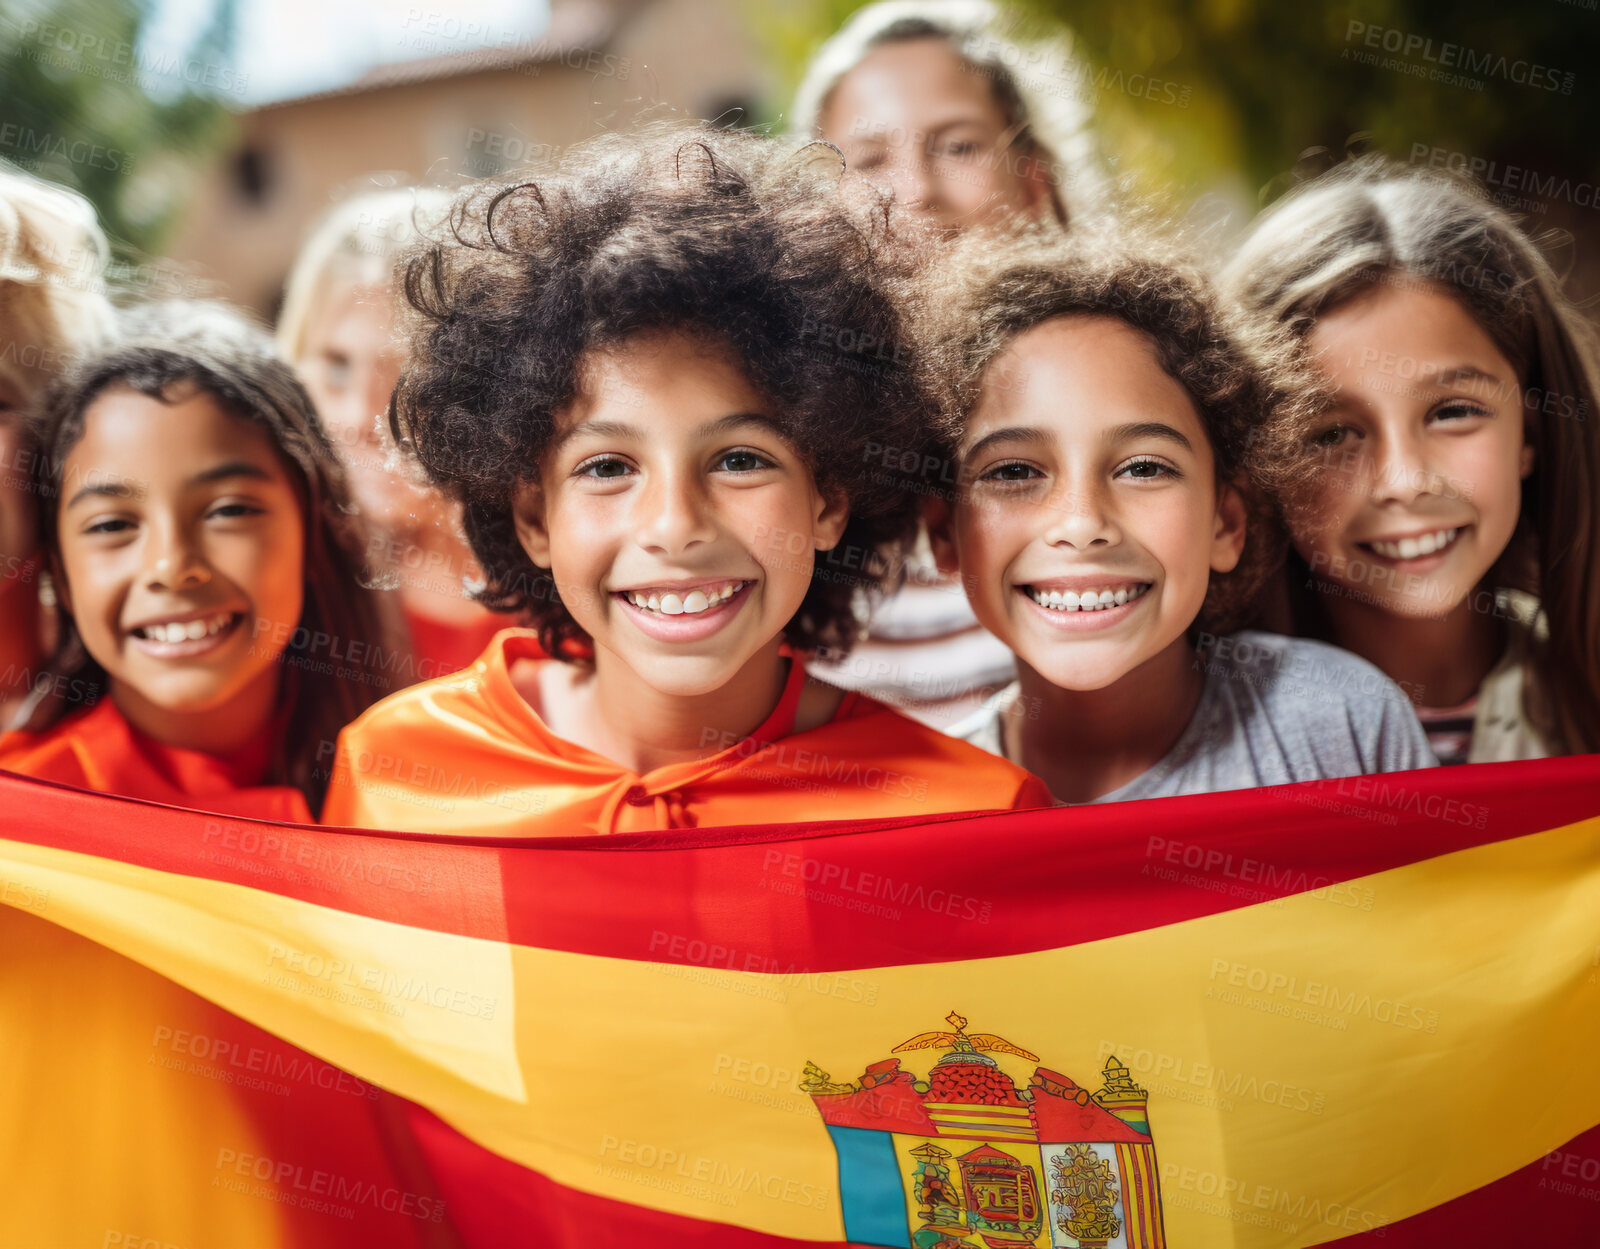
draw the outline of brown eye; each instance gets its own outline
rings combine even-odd
[[[771,461],[748,449],[726,452],[717,462],[717,467],[724,471],[739,473],[757,471],[763,468],[772,467]]]
[[[1017,462],[998,465],[982,474],[979,480],[994,481],[1008,483],[1021,482],[1043,475],[1031,465]]]

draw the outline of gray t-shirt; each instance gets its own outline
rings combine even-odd
[[[1190,723],[1165,757],[1139,777],[1093,801],[1108,802],[1208,792],[1436,766],[1424,732],[1404,693],[1374,665],[1344,650],[1319,642],[1254,631],[1244,631],[1216,638],[1196,657],[1206,676],[1202,695]],[[947,729],[949,733],[997,754],[1003,753],[1000,735],[1001,716],[1020,690],[1014,683],[978,712]]]

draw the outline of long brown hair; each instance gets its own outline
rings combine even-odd
[[[1459,300],[1517,370],[1536,451],[1533,475],[1524,484],[1518,531],[1490,574],[1496,588],[1521,589],[1538,594],[1549,637],[1532,648],[1534,677],[1523,693],[1529,718],[1570,751],[1600,751],[1600,513],[1594,492],[1600,488],[1600,344],[1595,329],[1573,305],[1544,254],[1504,211],[1462,178],[1368,157],[1335,168],[1264,212],[1226,269],[1224,283],[1245,306],[1304,336],[1320,315],[1381,282],[1407,279],[1434,284]]]
[[[215,399],[227,412],[258,425],[270,435],[299,493],[306,516],[303,612],[279,662],[287,666],[288,729],[275,749],[268,780],[300,789],[314,812],[321,807],[335,740],[341,728],[386,693],[395,647],[393,622],[376,593],[368,588],[362,562],[363,538],[347,499],[343,470],[310,399],[287,363],[278,358],[266,333],[224,305],[194,301],[148,306],[127,317],[111,343],[83,358],[60,380],[33,422],[39,453],[35,461],[35,487],[45,551],[57,552],[56,507],[65,459],[84,432],[86,411],[106,388],[119,385],[167,402],[178,388],[193,387]],[[33,706],[25,727],[37,731],[71,710],[94,705],[107,688],[106,673],[85,649],[70,615],[60,607],[60,645],[36,688],[56,693]]]

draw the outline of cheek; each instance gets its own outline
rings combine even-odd
[[[1441,485],[1445,492],[1463,500],[1477,511],[1480,525],[1489,533],[1509,537],[1520,512],[1522,484],[1518,471],[1521,439],[1496,430],[1495,436],[1464,439],[1441,460],[1445,480]]]
[[[961,579],[971,592],[988,597],[1003,593],[1001,582],[1007,568],[1028,544],[1041,525],[1043,518],[1035,507],[978,502],[958,508],[954,529]]]
[[[796,587],[802,596],[812,577],[817,555],[810,500],[775,492],[751,491],[743,494],[736,493],[723,501],[723,524],[729,533],[744,535],[746,550],[765,569],[770,584]]]
[[[257,540],[242,543],[228,554],[226,571],[250,598],[258,616],[276,623],[295,624],[302,614],[305,595],[305,570],[304,537],[299,524],[276,526]]]
[[[1353,470],[1325,466],[1319,468],[1300,504],[1290,510],[1289,525],[1294,546],[1304,554],[1307,550],[1322,548],[1336,543],[1356,517],[1363,504],[1365,493],[1360,487],[1361,476]]]
[[[613,496],[560,496],[545,509],[543,520],[548,541],[551,570],[558,580],[576,580],[603,573],[630,524],[626,503]]]
[[[69,540],[58,542],[61,570],[71,597],[72,613],[80,633],[90,634],[99,632],[101,619],[117,609],[129,575],[123,565],[134,558],[127,552],[107,551],[95,552]]]

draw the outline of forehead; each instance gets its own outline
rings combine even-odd
[[[1353,369],[1365,372],[1414,374],[1420,366],[1434,366],[1434,370],[1468,363],[1511,379],[1515,372],[1488,333],[1454,296],[1432,283],[1410,280],[1378,283],[1320,315],[1307,336],[1323,367],[1335,371]]]
[[[354,285],[334,282],[328,286],[313,307],[306,323],[305,353],[309,354],[325,347],[354,344],[376,348],[390,344],[393,313],[393,290],[385,284]]]
[[[888,43],[875,48],[841,78],[830,95],[821,120],[826,137],[871,137],[877,128],[894,124],[935,125],[958,119],[976,119],[1004,125],[1004,118],[987,75],[967,61],[944,39],[930,37]]]
[[[113,473],[148,483],[181,481],[215,463],[230,460],[248,462],[287,482],[288,477],[271,436],[261,425],[229,413],[210,394],[190,388],[170,392],[177,400],[169,403],[122,386],[114,386],[98,394],[86,410],[83,433],[67,455],[67,464],[79,468],[95,467],[103,473]]]
[[[1040,426],[1061,443],[1099,439],[1106,429],[1130,423],[1159,421],[1180,430],[1197,449],[1209,444],[1201,416],[1186,389],[1163,369],[1152,339],[1119,319],[1095,316],[1054,317],[1019,334],[988,366],[962,442],[967,445],[995,429],[1015,425]]]
[[[736,413],[769,414],[771,405],[750,378],[735,352],[704,336],[682,331],[638,333],[620,342],[592,349],[584,355],[579,368],[577,394],[557,415],[558,434],[592,419],[619,420],[658,432]]]

